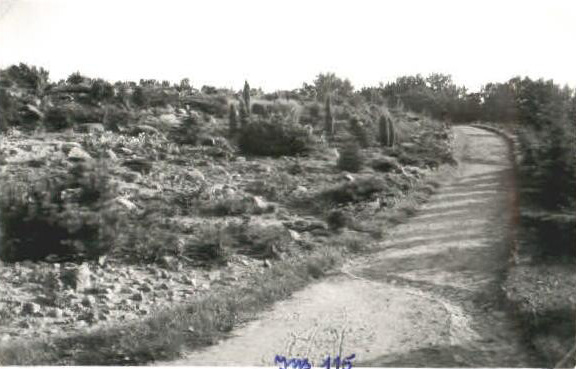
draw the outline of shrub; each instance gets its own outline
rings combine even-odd
[[[385,146],[389,147],[393,147],[395,143],[395,129],[393,121],[389,114],[384,114],[380,117],[379,124],[379,132],[380,142]]]
[[[342,204],[369,200],[377,194],[384,190],[384,182],[373,177],[361,179],[352,182],[348,182],[325,190],[320,193],[320,197],[327,201]]]
[[[94,166],[77,165],[68,175],[60,175],[30,179],[7,180],[2,186],[4,190],[0,199],[0,243],[1,247],[0,256],[3,260],[14,261],[29,259],[38,260],[54,254],[71,259],[93,259],[108,252],[111,248],[120,223],[116,211],[108,204],[115,194],[115,189],[110,183],[106,168],[101,163]]]
[[[239,113],[241,128],[243,130],[247,127],[250,122],[250,116],[247,110],[245,103],[242,101],[240,101],[239,106],[240,106]]]
[[[73,127],[74,123],[69,112],[63,108],[55,107],[49,109],[45,116],[44,121],[46,128],[50,131],[58,131],[68,129]]]
[[[278,157],[279,156],[293,156],[301,154],[305,154],[311,151],[313,142],[309,131],[299,125],[289,122],[279,116],[275,116],[268,119],[261,119],[250,123],[242,130],[239,143],[241,151],[247,154]]]
[[[360,148],[356,142],[351,142],[342,149],[338,160],[337,165],[340,170],[346,171],[354,173],[358,172],[362,167],[364,160]]]
[[[335,134],[335,130],[334,119],[332,115],[331,100],[329,96],[326,98],[325,107],[325,126],[324,128],[327,135],[332,136]]]
[[[230,135],[234,135],[237,131],[238,127],[237,120],[237,113],[236,108],[234,104],[230,104],[229,115],[229,133]]]
[[[354,116],[350,120],[350,128],[351,132],[355,137],[361,147],[366,148],[369,146],[369,142],[368,133],[364,124],[358,117]]]
[[[349,226],[352,222],[352,217],[348,214],[341,210],[333,210],[327,215],[326,221],[330,229],[334,230],[338,230],[345,227]]]
[[[110,105],[105,108],[103,119],[103,123],[106,129],[112,131],[117,132],[127,127],[136,121],[136,118],[133,113],[129,110],[122,109],[114,106]]]

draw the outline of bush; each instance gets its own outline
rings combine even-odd
[[[374,195],[383,191],[384,189],[384,182],[373,177],[364,179],[360,179],[352,182],[348,182],[323,191],[320,195],[324,200],[340,204],[370,200]]]
[[[305,154],[311,151],[313,142],[309,132],[302,126],[289,122],[279,116],[275,116],[269,119],[260,119],[254,122],[248,123],[241,133],[239,143],[241,151],[247,154],[278,157],[279,156],[295,156],[301,154]]]
[[[4,190],[0,199],[0,257],[5,261],[40,260],[51,254],[55,254],[70,259],[93,259],[109,251],[118,229],[119,219],[113,208],[109,207],[109,200],[115,195],[115,190],[110,184],[106,168],[101,164],[94,166],[77,166],[67,175],[58,175],[51,177],[30,178],[5,181],[2,186]]]
[[[362,167],[364,160],[359,146],[354,142],[348,144],[343,148],[341,152],[338,160],[337,165],[340,170],[346,171],[354,173],[358,172]]]
[[[350,119],[350,128],[351,132],[355,137],[361,147],[366,148],[369,146],[369,139],[367,130],[364,124],[358,117],[355,116]]]
[[[70,114],[67,110],[58,107],[54,107],[49,109],[45,116],[44,121],[45,127],[50,131],[58,131],[68,129],[73,127],[74,123]]]

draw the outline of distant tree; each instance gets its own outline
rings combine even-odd
[[[192,88],[189,78],[183,78],[180,82],[178,89],[181,92],[190,92]]]
[[[144,90],[141,86],[137,86],[134,90],[132,96],[132,102],[136,105],[140,107],[143,107],[149,105],[149,99]]]
[[[324,74],[320,73],[314,81],[315,93],[317,99],[321,101],[326,99],[327,96],[330,95],[338,99],[344,98],[348,98],[353,94],[354,88],[351,83],[348,79],[342,79],[338,77],[333,73],[328,73]]]
[[[216,87],[212,86],[205,85],[201,87],[201,91],[203,94],[212,95],[213,95],[218,93],[218,89]]]
[[[17,86],[21,88],[25,88],[31,90],[36,94],[41,95],[48,85],[49,75],[48,71],[40,67],[33,66],[31,67],[21,62],[19,65],[13,65],[4,70],[0,70],[0,86],[5,87]]]
[[[93,100],[98,101],[107,102],[111,100],[115,95],[115,91],[113,86],[108,82],[101,79],[97,79],[92,81],[90,91],[90,95]]]
[[[80,72],[75,72],[68,76],[67,80],[66,81],[68,84],[75,85],[81,84],[85,82],[88,78],[81,75]]]

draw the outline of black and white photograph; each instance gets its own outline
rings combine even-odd
[[[0,0],[0,366],[68,366],[257,367],[282,369],[423,368],[576,368],[576,0],[457,0]]]

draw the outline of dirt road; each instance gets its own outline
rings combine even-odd
[[[314,366],[320,366],[326,356],[357,354],[353,366],[387,366],[432,367],[467,366],[534,367],[538,362],[522,343],[519,332],[500,297],[500,283],[508,263],[511,225],[510,202],[512,172],[507,143],[495,134],[474,127],[454,127],[460,175],[445,182],[437,193],[411,220],[393,229],[382,244],[382,251],[353,261],[345,266],[340,274],[321,281],[295,294],[291,299],[278,303],[258,319],[236,329],[232,337],[204,350],[188,353],[185,359],[161,365],[258,365],[273,366],[275,354],[289,358],[309,358]]]

